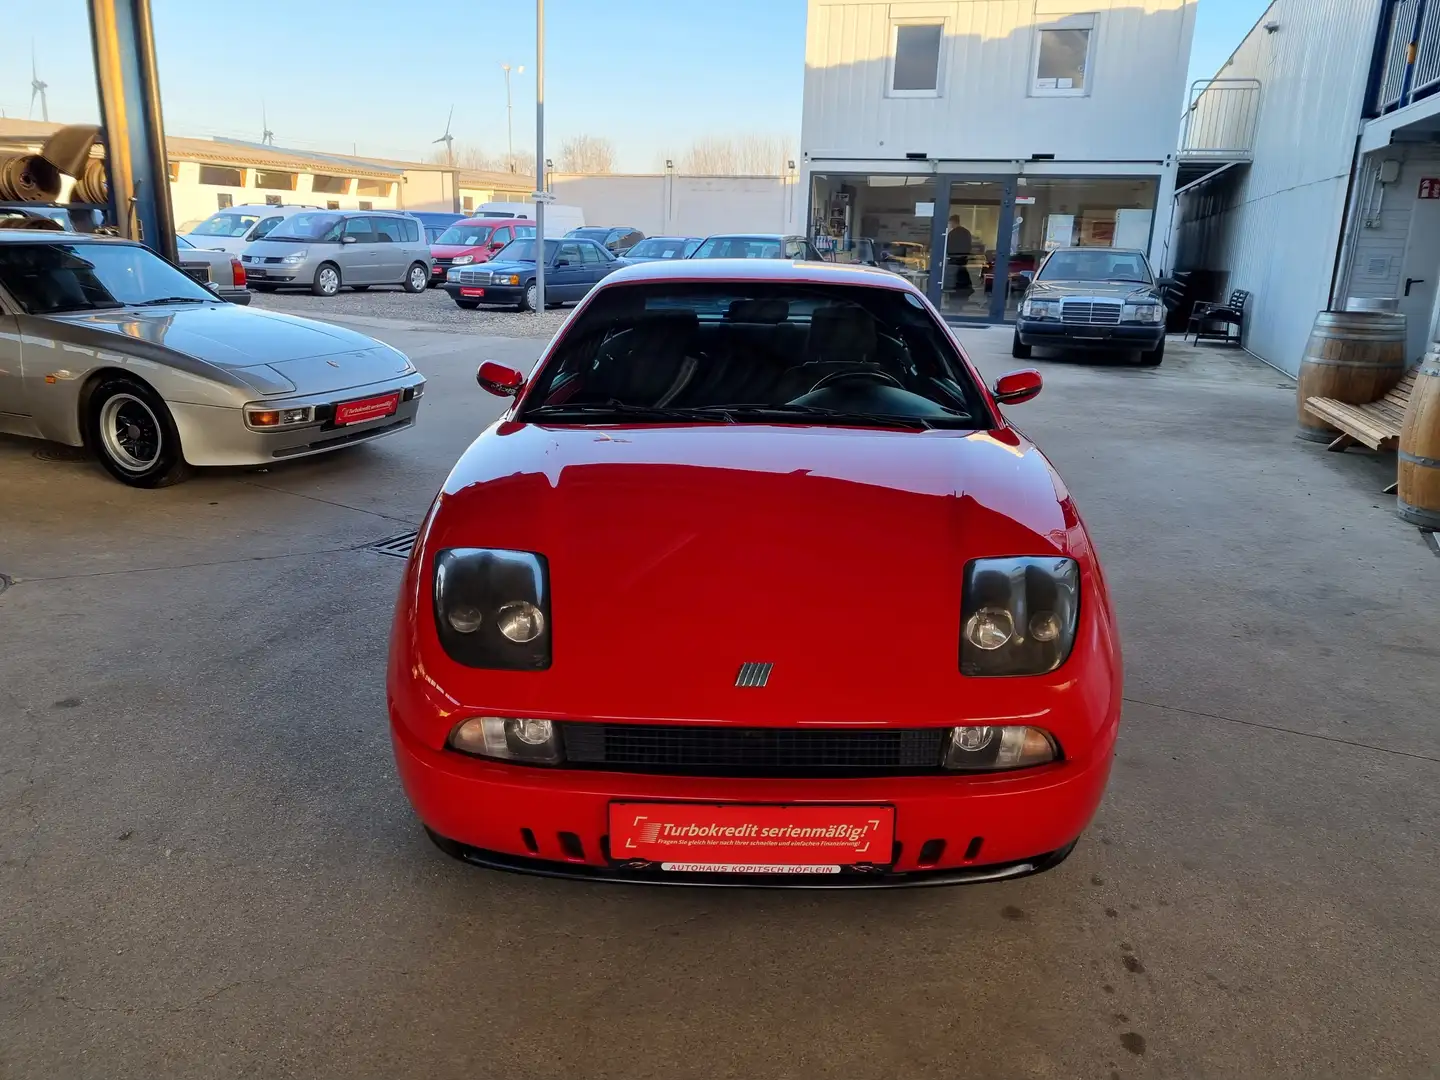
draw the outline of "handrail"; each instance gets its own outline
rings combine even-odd
[[[1371,112],[1380,115],[1405,107],[1440,90],[1440,0],[1395,0],[1390,8],[1388,24],[1382,24],[1377,33],[1384,35],[1385,49]]]
[[[1247,159],[1252,155],[1259,111],[1261,82],[1254,78],[1211,78],[1194,80],[1190,88],[1189,102],[1183,120],[1180,153],[1183,158],[1228,160]]]

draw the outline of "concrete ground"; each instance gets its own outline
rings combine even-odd
[[[1112,784],[1095,825],[1061,869],[1020,882],[960,889],[854,893],[659,890],[560,882],[479,871],[444,859],[421,834],[395,778],[385,726],[382,659],[400,563],[362,546],[416,523],[456,455],[499,410],[471,381],[479,359],[529,362],[544,343],[362,324],[411,354],[431,381],[418,430],[371,446],[262,473],[211,474],[164,492],[128,491],[90,465],[37,461],[26,442],[0,439],[0,571],[15,578],[0,610],[0,1077],[618,1078],[1435,1076],[1440,1053],[1436,902],[1440,873],[1440,559],[1391,512],[1386,464],[1363,454],[1335,455],[1293,439],[1293,385],[1240,353],[1175,348],[1159,370],[1039,359],[1047,390],[1013,414],[1067,477],[1099,545],[1119,611],[1127,658],[1127,706]],[[964,334],[988,377],[1012,366],[1006,330]]]

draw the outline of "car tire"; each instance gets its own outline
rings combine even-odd
[[[124,376],[106,377],[91,393],[88,403],[85,437],[107,471],[120,482],[139,488],[160,488],[180,482],[193,471],[185,460],[176,427],[163,399],[144,383]]]
[[[1016,359],[1027,360],[1032,358],[1033,347],[1022,342],[1017,329],[1014,333],[1012,343],[1012,357]]]
[[[417,262],[410,266],[402,283],[405,291],[412,294],[423,292],[429,283],[431,276],[429,269],[422,264]]]
[[[534,311],[538,302],[538,285],[533,281],[527,285],[522,299],[516,308],[520,311]]]
[[[311,294],[324,297],[334,297],[338,292],[342,283],[341,273],[337,265],[330,262],[325,262],[318,267],[311,287]]]
[[[456,298],[455,302],[458,307],[467,310],[477,310],[480,306],[479,301],[469,300],[465,300]]]
[[[1139,365],[1150,367],[1158,366],[1162,363],[1165,349],[1165,340],[1162,338],[1158,345],[1152,350],[1142,351],[1139,355]]]

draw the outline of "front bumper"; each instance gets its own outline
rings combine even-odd
[[[247,427],[241,409],[168,402],[188,464],[205,467],[269,465],[282,460],[319,454],[394,434],[413,427],[424,391],[425,378],[417,372],[382,382],[324,394],[300,395],[265,400],[264,407],[277,410],[309,406],[316,409],[317,418],[313,423],[269,431],[258,431]],[[335,404],[382,395],[397,390],[402,396],[395,414],[370,421],[342,426],[334,425],[332,418]]]
[[[806,779],[676,776],[521,766],[482,759],[423,745],[396,714],[392,697],[391,734],[401,781],[420,819],[445,851],[480,865],[552,875],[677,884],[850,886],[954,883],[1003,879],[1046,870],[1064,858],[1097,810],[1109,773],[1115,726],[1109,724],[1105,744],[1083,762],[1065,762],[1010,774]],[[889,868],[821,876],[677,875],[651,866],[611,861],[608,849],[608,814],[611,801],[683,801],[705,803],[873,803],[895,807],[895,855]],[[940,856],[934,857],[935,841],[944,841]]]
[[[457,302],[464,301],[485,304],[512,305],[520,302],[524,294],[524,286],[463,285],[447,281],[442,288]],[[477,293],[481,295],[466,295],[466,292]]]
[[[1016,331],[1022,343],[1031,346],[1081,349],[1086,348],[1152,350],[1165,338],[1165,324],[1133,324],[1101,325],[1077,323],[1065,323],[1052,319],[1022,318],[1016,321]]]

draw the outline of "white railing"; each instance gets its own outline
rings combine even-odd
[[[1184,118],[1180,151],[1182,157],[1193,160],[1210,159],[1225,161],[1247,160],[1252,156],[1259,109],[1261,82],[1257,79],[1214,78],[1197,80],[1191,86],[1189,103]]]
[[[1401,108],[1440,89],[1440,0],[1395,0],[1388,21],[1380,30],[1386,35],[1386,47],[1373,107],[1373,113],[1380,114]]]

